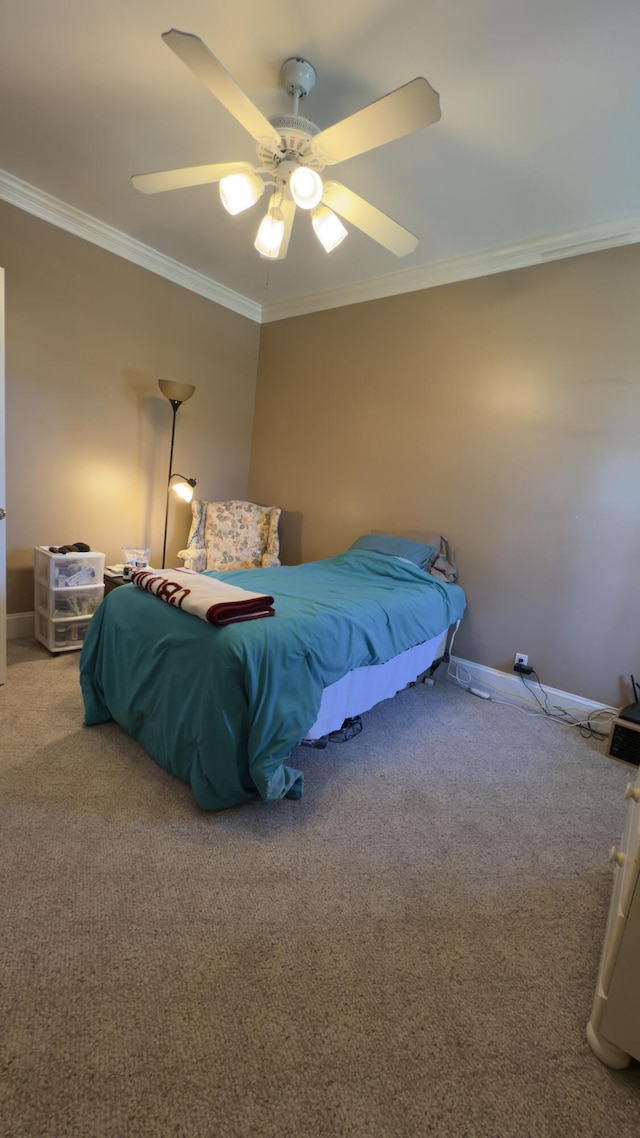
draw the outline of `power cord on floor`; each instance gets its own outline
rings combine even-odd
[[[350,717],[345,719],[340,729],[329,733],[328,738],[330,742],[346,742],[358,735],[362,731],[363,727],[361,716]]]
[[[329,742],[346,742],[358,735],[363,729],[362,718],[359,716],[344,719],[342,726],[338,729],[316,739],[303,739],[301,745],[317,749],[323,749],[327,747]]]
[[[513,700],[505,699],[501,689],[487,681],[482,680],[482,689],[474,687],[474,681],[470,670],[458,662],[451,660],[447,672],[448,677],[472,694],[515,709],[529,715],[540,716],[571,727],[577,727],[584,738],[606,739],[607,735],[594,725],[594,721],[601,723],[614,720],[619,712],[615,709],[600,709],[590,712],[586,717],[578,718],[572,710],[555,706],[549,707],[548,696],[535,670],[531,672],[544,699],[543,703],[534,688],[529,685],[525,676],[519,672],[521,681],[529,696],[516,696],[515,699],[521,699],[530,706],[522,706]],[[490,692],[497,692],[502,698],[498,698]]]
[[[594,738],[601,741],[606,739],[607,735],[597,730],[590,721],[594,718],[603,716],[601,712],[590,712],[586,719],[576,719],[573,713],[566,709],[556,706],[549,708],[548,699],[548,694],[545,690],[534,668],[531,673],[535,678],[536,683],[544,699],[544,704],[539,698],[534,688],[530,687],[524,674],[520,673],[520,678],[525,688],[533,697],[546,717],[565,724],[578,727],[583,738]],[[609,713],[613,719],[616,713]]]

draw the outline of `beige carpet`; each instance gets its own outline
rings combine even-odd
[[[0,1009],[0,1135],[4,1138],[246,1138],[413,1138],[636,1137],[640,1131],[640,1066],[613,1073],[592,1056],[585,1039],[612,880],[607,850],[621,835],[629,770],[604,757],[604,747],[557,725],[476,699],[440,678],[433,689],[418,685],[364,716],[364,732],[349,742],[296,753],[306,779],[303,800],[253,804],[215,815],[198,810],[187,787],[166,776],[115,724],[83,728],[77,653],[54,658],[32,641],[11,642],[7,684],[0,691],[0,842],[2,982]]]

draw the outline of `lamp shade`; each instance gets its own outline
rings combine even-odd
[[[264,184],[257,175],[235,174],[221,179],[219,186],[220,197],[225,210],[232,215],[236,215],[253,206],[258,200],[264,191]]]
[[[196,485],[196,480],[192,478],[188,478],[179,474],[172,474],[169,482],[170,488],[179,497],[186,502],[191,502],[193,498],[194,489]],[[176,483],[172,479],[180,479]]]
[[[195,393],[195,385],[187,384],[169,380],[159,379],[158,384],[163,395],[169,400],[173,402],[182,403],[188,400]]]
[[[274,259],[278,257],[284,236],[284,221],[281,210],[275,208],[265,215],[261,222],[254,245],[257,251],[265,258]]]
[[[311,213],[312,224],[315,234],[327,253],[333,251],[344,239],[349,234],[335,213],[324,205],[319,205]]]
[[[323,185],[322,180],[316,171],[308,167],[298,166],[291,174],[289,186],[293,199],[300,208],[309,210],[317,206],[323,195]]]
[[[322,195],[322,180],[319,174],[307,166],[297,166],[289,180],[289,187],[296,205],[303,209],[311,209],[318,204]]]

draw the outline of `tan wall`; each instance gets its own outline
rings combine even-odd
[[[8,613],[32,610],[32,546],[83,540],[118,561],[122,543],[147,543],[160,560],[172,409],[157,391],[158,376],[197,384],[196,394],[178,413],[173,468],[196,478],[202,497],[242,496],[283,505],[283,557],[290,562],[330,556],[371,527],[442,529],[455,544],[470,605],[455,646],[458,655],[509,671],[514,651],[527,651],[545,684],[617,705],[631,699],[627,675],[640,672],[640,620],[636,596],[640,555],[640,249],[635,246],[280,322],[262,327],[6,204],[0,202],[0,261],[6,272],[6,416]],[[170,512],[168,562],[187,537],[190,508],[176,501]],[[258,385],[250,477],[247,473],[259,341]]]
[[[640,247],[633,246],[274,323],[262,328],[249,490],[251,499],[283,505],[283,556],[290,562],[332,556],[370,528],[438,529],[448,535],[456,549],[469,607],[455,645],[458,656],[510,672],[515,651],[526,652],[544,684],[614,705],[630,701],[629,672],[640,672]]]
[[[196,393],[178,410],[173,469],[196,479],[201,497],[245,497],[246,491],[260,327],[252,322],[9,205],[0,202],[0,262],[6,273],[7,612],[33,611],[33,546],[83,541],[106,554],[108,562],[120,561],[122,544],[149,544],[155,564],[160,564],[164,524],[172,413],[170,405],[157,388],[160,377],[196,384]],[[191,510],[172,495],[169,519],[168,564],[186,541]]]

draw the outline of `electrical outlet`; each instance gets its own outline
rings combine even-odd
[[[528,655],[523,653],[515,652],[514,665],[521,664],[527,666],[528,664]]]

